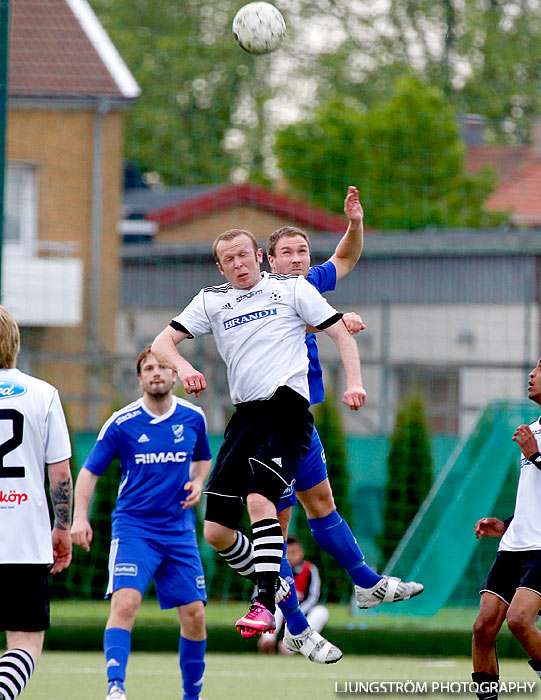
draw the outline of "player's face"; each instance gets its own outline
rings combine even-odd
[[[261,249],[255,251],[251,240],[246,235],[240,235],[230,240],[220,241],[216,250],[218,261],[217,265],[222,275],[237,289],[250,289],[260,282],[261,276],[260,266],[262,261],[263,253]]]
[[[297,235],[295,236],[284,236],[277,241],[274,256],[268,256],[269,261],[272,271],[281,274],[293,274],[307,276],[310,268],[310,251],[308,243],[302,236]]]
[[[528,395],[529,399],[541,404],[541,358],[537,364],[535,368],[530,372],[529,376],[528,391]]]
[[[139,378],[140,385],[144,393],[156,398],[167,396],[171,391],[176,381],[176,372],[159,364],[156,359],[152,354],[148,354],[141,366]]]

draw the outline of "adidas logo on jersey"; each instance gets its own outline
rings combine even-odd
[[[138,439],[138,442],[141,443],[149,442],[150,440],[147,435],[143,433]]]
[[[233,308],[231,304],[229,303],[227,303],[223,305],[220,310],[229,310]]]

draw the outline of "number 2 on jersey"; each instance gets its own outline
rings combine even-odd
[[[0,445],[0,478],[24,478],[25,474],[25,466],[4,466],[4,457],[23,443],[23,436],[24,416],[18,411],[14,409],[0,409],[0,421],[11,421],[13,435],[7,440]]]

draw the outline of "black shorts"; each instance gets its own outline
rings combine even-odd
[[[484,585],[480,592],[492,592],[509,605],[518,588],[525,588],[533,591],[541,595],[541,550],[529,550],[527,551],[502,551],[498,552],[494,563],[490,570]]]
[[[50,623],[48,578],[50,566],[41,564],[0,564],[0,629],[6,631],[42,631],[50,628]]]
[[[313,420],[308,401],[288,387],[280,387],[269,400],[239,403],[226,428],[222,445],[205,491],[208,495],[205,519],[233,529],[238,528],[248,493],[260,493],[276,505],[284,491],[293,481],[297,468],[309,450],[313,425]]]

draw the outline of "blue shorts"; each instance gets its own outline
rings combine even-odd
[[[194,601],[201,600],[206,603],[206,594],[204,573],[197,544],[195,533],[188,533],[188,537],[177,543],[165,543],[139,537],[121,537],[112,540],[109,558],[109,581],[105,597],[109,598],[113,592],[123,588],[134,588],[143,595],[153,578],[155,582],[158,600],[161,608],[166,609],[185,605]]]
[[[286,489],[277,505],[277,513],[288,507],[296,505],[297,500],[295,491],[305,491],[320,483],[326,479],[328,475],[324,449],[318,433],[314,426],[309,451],[297,470],[293,486]]]

